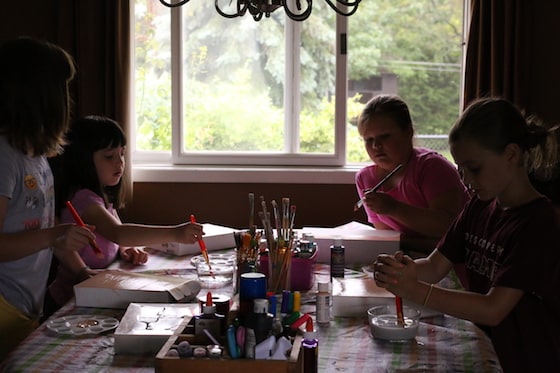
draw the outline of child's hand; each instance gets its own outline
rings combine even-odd
[[[145,251],[140,248],[132,247],[129,247],[121,249],[120,254],[122,259],[129,262],[133,263],[134,265],[138,265],[145,264],[148,259],[148,255]]]
[[[385,193],[379,192],[374,193],[367,194],[364,200],[364,204],[370,209],[378,214],[383,215],[389,214],[394,211],[397,205],[397,201],[392,197]]]
[[[95,240],[95,236],[92,231],[95,227],[88,226],[84,227],[74,224],[60,224],[53,228],[53,230],[55,237],[53,244],[56,250],[65,251],[75,251],[80,249],[89,244],[90,240]]]
[[[178,230],[179,236],[177,241],[183,243],[192,244],[203,238],[204,233],[203,231],[203,227],[201,224],[188,222],[178,226]]]
[[[407,297],[407,292],[412,289],[417,280],[416,264],[413,259],[399,251],[397,251],[394,255],[380,254],[374,264],[374,278],[377,285],[386,289],[400,296]]]

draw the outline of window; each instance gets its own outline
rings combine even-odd
[[[345,166],[369,161],[355,126],[355,119],[362,106],[371,96],[381,92],[399,94],[410,105],[419,144],[446,151],[446,133],[460,111],[461,71],[463,36],[463,0],[386,0],[362,1],[356,13],[350,17],[337,16],[324,1],[314,1],[312,15],[302,23],[289,20],[281,8],[257,22],[250,15],[229,19],[217,14],[212,1],[193,1],[172,10],[153,0],[134,0],[135,27],[134,40],[135,67],[134,130],[132,141],[134,162],[157,160],[174,164],[209,165]]]

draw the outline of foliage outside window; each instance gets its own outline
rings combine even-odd
[[[367,155],[355,126],[355,119],[362,106],[371,96],[381,92],[399,94],[409,104],[416,127],[417,143],[446,152],[446,134],[459,112],[460,100],[463,16],[463,0],[364,0],[354,15],[347,19],[348,27],[337,30],[347,34],[347,96],[344,105],[335,106],[337,91],[336,41],[337,37],[335,13],[322,1],[314,2],[312,15],[305,22],[290,22],[280,9],[257,23],[249,15],[232,19],[221,18],[215,11],[213,2],[193,1],[182,7],[181,28],[172,29],[172,11],[153,0],[135,0],[135,26],[135,154],[170,154],[173,148],[179,156],[173,158],[178,163],[255,164],[251,159],[267,159],[267,163],[283,164],[285,156],[301,157],[301,164],[311,164],[324,157],[329,158],[342,148],[346,163],[368,162]],[[172,43],[172,30],[181,30],[181,67],[182,81],[173,75],[172,54],[178,50]],[[182,94],[179,116],[172,116],[172,96]],[[340,148],[335,135],[336,125],[344,127],[345,141]],[[336,110],[344,110],[346,120],[335,124]],[[286,48],[285,36],[294,34],[296,40]],[[180,90],[172,90],[172,81],[180,83]],[[182,147],[175,139],[180,132],[182,136]]]

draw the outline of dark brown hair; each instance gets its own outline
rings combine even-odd
[[[52,156],[59,153],[64,142],[64,135],[69,128],[70,114],[70,98],[68,85],[75,75],[75,67],[71,56],[61,48],[53,44],[25,37],[21,37],[4,43],[0,47],[0,133],[5,135],[10,145],[26,154]]]
[[[525,153],[525,164],[529,172],[548,177],[558,161],[558,149],[557,138],[554,133],[559,127],[546,128],[536,116],[525,117],[520,110],[507,100],[500,98],[482,98],[472,103],[462,114],[451,129],[449,135],[449,144],[455,143],[463,138],[469,138],[474,140],[482,147],[498,154],[502,153],[508,144],[517,144]]]
[[[381,94],[375,96],[366,103],[358,118],[358,122],[357,123],[359,132],[363,133],[365,127],[375,116],[387,116],[392,118],[397,124],[401,130],[405,131],[409,129],[413,129],[413,125],[408,106],[399,96],[393,95]]]

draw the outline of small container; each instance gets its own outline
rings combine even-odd
[[[332,298],[329,289],[329,283],[323,282],[318,283],[318,291],[316,294],[316,322],[319,324],[327,324],[330,322],[331,314],[331,300]]]
[[[311,319],[308,319],[306,325],[306,332],[305,330],[302,343],[303,357],[303,373],[318,373],[318,346],[319,342],[317,338],[316,333],[313,328],[313,324]]]
[[[330,273],[331,277],[344,277],[345,261],[345,249],[340,238],[334,240],[334,244],[330,246]]]
[[[213,335],[216,336],[223,335],[221,328],[222,323],[221,320],[222,316],[216,314],[216,307],[212,301],[212,295],[209,291],[207,294],[207,301],[203,307],[203,312],[201,315],[195,316],[194,321],[195,335],[205,335],[204,330],[205,329]]]
[[[386,340],[394,342],[401,342],[410,340],[416,338],[421,312],[417,309],[405,306],[403,308],[404,326],[398,324],[398,322],[395,305],[380,305],[370,308],[367,312],[371,335],[377,339]]]
[[[233,282],[234,270],[234,266],[230,264],[211,264],[210,268],[207,263],[201,262],[196,265],[197,271],[197,276],[202,288],[209,289],[223,288]]]
[[[308,257],[292,257],[291,262],[290,284],[291,290],[306,291],[313,287],[314,273],[314,266],[318,253],[318,248]],[[261,255],[259,259],[259,270],[268,277],[268,255]]]

